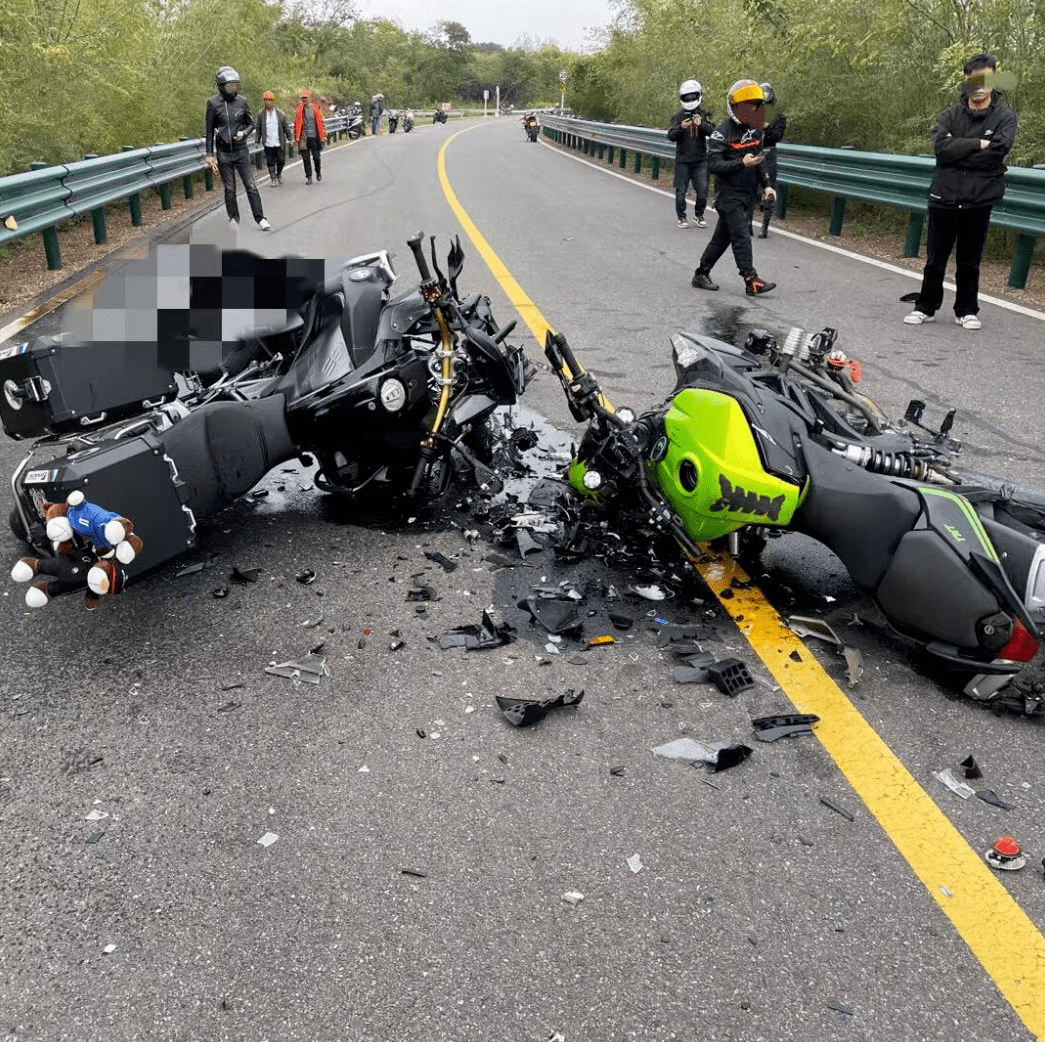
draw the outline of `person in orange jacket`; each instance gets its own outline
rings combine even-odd
[[[299,103],[295,111],[294,139],[302,158],[307,185],[312,183],[312,167],[314,163],[317,182],[322,182],[320,155],[326,139],[326,135],[322,116],[319,106],[310,101],[311,93],[304,88],[299,91]]]

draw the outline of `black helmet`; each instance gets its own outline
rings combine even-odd
[[[238,92],[240,81],[240,77],[237,71],[233,68],[229,66],[222,66],[217,70],[215,78],[218,89],[224,93],[234,93]]]

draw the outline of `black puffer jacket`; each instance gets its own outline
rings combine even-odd
[[[714,131],[714,123],[711,117],[701,105],[694,110],[679,109],[671,119],[667,137],[676,144],[676,162],[685,163],[700,163],[707,159],[706,137]],[[695,126],[682,127],[682,121],[692,116],[697,122]]]
[[[1014,143],[1018,125],[1016,114],[998,100],[997,92],[993,92],[990,108],[983,110],[970,110],[964,100],[942,111],[930,135],[936,157],[936,168],[929,195],[929,206],[934,207],[961,209],[993,205],[1003,197],[1006,186],[1004,175],[1006,168],[1004,160]],[[980,145],[983,139],[992,141],[986,149]]]
[[[254,125],[248,100],[240,94],[228,101],[223,94],[219,93],[208,99],[206,111],[206,155],[213,155],[216,146],[225,152],[246,147],[247,138]],[[240,138],[236,141],[236,136],[241,134]]]
[[[761,154],[763,147],[763,131],[738,124],[731,119],[727,119],[716,127],[708,139],[708,171],[716,177],[715,209],[720,211],[738,207],[749,211],[760,188],[770,184],[763,164],[747,167],[743,166],[743,157],[748,154]]]

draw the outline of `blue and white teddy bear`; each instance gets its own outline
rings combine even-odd
[[[10,575],[14,581],[22,583],[38,579],[26,592],[26,605],[35,608],[44,607],[53,597],[87,586],[83,605],[90,610],[97,607],[101,596],[118,594],[126,583],[126,574],[121,565],[130,564],[142,550],[142,540],[133,531],[133,521],[89,502],[79,490],[69,494],[65,503],[43,503],[47,537],[51,542],[55,554],[43,557],[24,557],[15,564]]]

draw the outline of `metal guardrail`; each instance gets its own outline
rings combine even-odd
[[[171,209],[170,183],[181,178],[185,199],[194,197],[193,175],[203,172],[206,191],[214,190],[214,176],[206,163],[204,139],[199,138],[135,149],[128,146],[124,151],[108,156],[87,156],[81,161],[55,166],[36,165],[28,172],[0,178],[0,218],[13,217],[15,228],[0,223],[0,244],[41,232],[48,269],[62,268],[56,225],[75,217],[91,212],[96,245],[105,242],[107,236],[105,206],[127,198],[132,225],[142,224],[140,193],[154,187],[159,193],[163,209]],[[328,140],[335,140],[348,129],[349,117],[342,115],[323,120]],[[249,149],[257,168],[261,168],[264,148],[252,140]]]
[[[847,200],[851,198],[909,211],[904,257],[918,256],[935,160],[928,156],[914,156],[790,144],[778,144],[778,213],[785,217],[792,185],[832,195],[830,235],[841,235]],[[651,177],[658,179],[661,160],[673,161],[676,147],[666,138],[666,130],[622,124],[608,124],[574,118],[541,114],[541,124],[545,134],[560,143],[625,167],[631,157],[634,172],[641,172],[643,155],[651,159]],[[1007,285],[1016,289],[1025,287],[1037,237],[1045,235],[1045,168],[1010,167],[1006,173],[1007,189],[1004,199],[992,209],[991,225],[1019,232]]]

